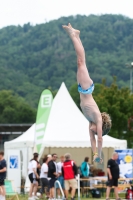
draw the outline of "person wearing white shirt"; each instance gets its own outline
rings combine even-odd
[[[44,157],[42,166],[41,167],[40,179],[41,181],[41,188],[40,193],[41,191],[41,198],[43,196],[44,190],[45,189],[46,189],[45,192],[48,198],[49,192],[48,191],[49,187],[48,174],[48,167],[49,157],[45,156],[47,157]]]
[[[37,165],[38,153],[34,153],[34,155],[33,159],[30,160],[28,167],[28,173],[29,179],[31,183],[29,194],[29,200],[34,200],[39,198],[35,196],[32,196],[32,193],[36,194],[38,186],[38,181],[35,179],[39,179],[39,177],[37,173]]]
[[[57,163],[57,172],[59,176],[57,180],[59,181],[62,188],[64,191],[64,177],[62,175],[62,166],[65,159],[64,156],[61,156],[60,158],[60,162]],[[58,199],[60,199],[60,195],[61,195],[60,191],[59,186],[57,183],[56,185],[58,197]]]

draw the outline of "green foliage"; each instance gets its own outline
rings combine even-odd
[[[31,108],[25,101],[23,98],[16,95],[11,91],[2,90],[4,91],[0,91],[0,123],[31,123],[35,122],[36,113],[35,109]]]
[[[69,38],[62,28],[62,24],[66,24],[70,21],[73,26],[81,31],[81,37],[86,53],[86,61],[91,76],[95,83],[100,83],[104,77],[107,81],[107,85],[111,84],[114,75],[118,77],[118,86],[128,86],[129,72],[125,67],[125,63],[133,61],[132,53],[133,49],[133,20],[120,15],[105,15],[99,16],[91,15],[87,17],[78,15],[77,16],[63,17],[57,20],[52,21],[48,23],[32,26],[28,23],[23,26],[11,26],[1,29],[0,30],[0,90],[6,89],[16,91],[14,92],[25,98],[30,105],[37,107],[38,101],[38,97],[43,89],[50,87],[54,90],[58,89],[62,81],[64,81],[68,88],[76,82],[76,57],[73,46]]]
[[[80,97],[79,93],[77,89],[77,83],[75,83],[75,84],[71,86],[70,91],[69,91],[71,96],[80,110],[81,110],[80,105]]]
[[[93,94],[94,98],[98,105],[101,112],[106,112],[110,114],[112,121],[112,127],[110,132],[109,135],[116,138],[122,139],[126,139],[128,142],[128,147],[133,147],[133,129],[131,132],[128,128],[128,120],[132,115],[133,117],[133,93],[131,96],[129,89],[127,88],[121,88],[120,90],[114,81],[110,87],[102,84],[95,84],[95,89]],[[77,106],[80,107],[80,99],[79,95],[77,91],[77,84],[74,84],[70,89],[70,93]]]
[[[76,74],[77,67],[76,64],[76,55],[71,41],[62,28],[62,24],[66,24],[70,22],[77,29],[81,30],[81,37],[86,53],[86,60],[90,75],[95,84],[94,97],[99,107],[101,112],[106,112],[110,114],[113,125],[109,135],[122,139],[128,139],[128,147],[133,147],[132,141],[133,141],[132,131],[128,130],[127,123],[128,119],[133,115],[133,96],[127,88],[129,83],[129,71],[125,68],[125,63],[129,63],[133,61],[132,53],[133,51],[133,20],[120,15],[103,15],[99,16],[91,15],[87,17],[78,15],[77,16],[63,17],[57,20],[54,20],[48,23],[32,26],[28,23],[23,26],[11,26],[1,29],[0,30],[0,114],[0,123],[31,123],[35,122],[36,110],[31,107],[37,107],[40,94],[45,88],[49,88],[55,97],[57,90],[61,86],[61,82],[65,82],[66,86],[70,89],[70,93],[76,104],[80,109],[80,102],[79,95],[77,91]],[[115,76],[117,76],[117,85],[116,80]]]

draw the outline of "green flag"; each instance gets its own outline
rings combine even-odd
[[[53,100],[53,96],[51,92],[52,91],[50,91],[46,89],[46,90],[43,91],[40,98],[38,108],[36,120],[35,137],[35,147],[38,153],[39,153],[41,148],[43,139],[45,132],[49,116],[52,105]]]

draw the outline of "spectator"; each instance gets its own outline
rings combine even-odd
[[[38,160],[38,157],[37,159],[37,171],[38,177],[40,177],[40,172],[41,166]],[[37,178],[36,179],[38,183],[38,186],[40,186],[40,178]],[[36,190],[36,194],[35,192],[34,196],[38,196],[36,195],[37,191]],[[35,152],[33,155],[36,154]]]
[[[0,151],[0,200],[5,200],[5,194],[6,196],[4,185],[4,181],[6,178],[7,165],[5,160],[4,157],[4,152],[2,151]]]
[[[48,154],[49,155],[44,155],[44,159],[46,156],[48,158],[47,163],[52,159],[52,155]],[[42,161],[43,161],[43,160],[42,159]]]
[[[85,157],[84,162],[82,162],[81,167],[81,171],[82,177],[86,177],[85,178],[89,176],[90,168],[88,163],[89,161],[89,157]]]
[[[88,162],[89,162],[89,157],[85,157],[84,162],[82,162],[80,169],[81,173],[81,177],[82,179],[87,179],[89,177],[90,169]],[[84,180],[81,182],[82,190],[82,195],[84,195],[85,189],[84,191],[84,187],[89,187],[89,181],[85,180]]]
[[[52,155],[48,154],[47,156],[48,158],[48,162],[52,159]]]
[[[52,158],[48,163],[48,177],[50,178],[49,182],[50,192],[50,198],[54,198],[54,187],[55,181],[56,181],[58,177],[57,170],[57,166],[56,162],[57,158],[57,154],[52,154]]]
[[[41,169],[40,179],[41,181],[41,198],[43,196],[44,190],[45,188],[45,193],[47,196],[47,198],[49,194],[48,190],[49,186],[48,175],[48,163],[49,157],[45,156],[47,157],[44,157],[43,162]]]
[[[29,196],[29,200],[37,199],[39,198],[35,196],[35,195],[37,191],[38,185],[38,181],[36,180],[40,178],[39,177],[37,173],[37,165],[38,153],[34,153],[33,156],[34,156],[33,159],[30,160],[28,167],[28,173],[31,184],[30,189]],[[34,196],[32,196],[32,193],[34,193]]]
[[[59,176],[57,180],[59,181],[62,188],[64,191],[64,177],[62,175],[62,167],[64,160],[64,156],[61,156],[60,158],[60,162],[57,163],[57,170],[58,176]],[[60,199],[60,195],[61,195],[58,183],[56,186],[58,195],[58,199]]]
[[[109,200],[110,191],[112,187],[113,186],[114,186],[114,190],[116,199],[119,200],[122,198],[119,198],[118,191],[118,187],[119,171],[119,166],[116,161],[118,159],[118,155],[115,151],[112,155],[112,158],[108,160],[107,167],[108,180],[107,183],[106,198],[106,200]]]
[[[68,192],[71,186],[72,189],[71,192],[71,199],[73,200],[75,195],[75,192],[77,188],[77,182],[75,177],[77,174],[77,167],[74,161],[70,159],[70,155],[71,154],[67,153],[65,155],[65,160],[62,167],[62,174],[64,178],[65,182],[64,180],[65,186],[65,191],[66,199],[68,199]]]
[[[37,159],[37,172],[38,176],[40,176],[40,172],[41,166],[38,160],[38,157]],[[41,178],[37,179],[38,183],[39,186],[40,184],[40,179]],[[36,154],[35,152],[33,155]]]

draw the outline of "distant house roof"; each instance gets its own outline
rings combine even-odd
[[[32,124],[0,124],[0,134],[5,134],[7,131],[7,133],[18,132],[24,132],[31,127]]]

